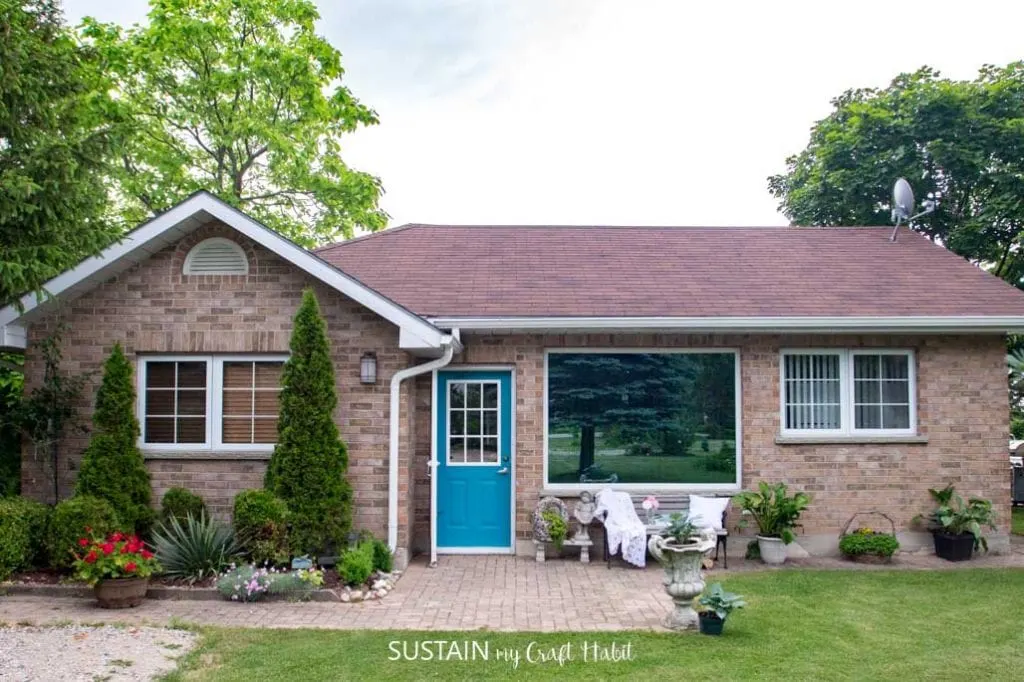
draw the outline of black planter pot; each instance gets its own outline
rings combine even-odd
[[[714,614],[709,614],[706,612],[699,612],[699,629],[702,634],[718,636],[722,634],[725,620],[719,618]]]
[[[973,534],[969,533],[954,535],[937,532],[933,534],[936,555],[939,557],[949,561],[963,561],[971,559],[973,553],[975,540]]]

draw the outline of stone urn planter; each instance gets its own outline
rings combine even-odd
[[[700,535],[685,543],[678,543],[673,540],[654,535],[649,539],[648,548],[651,553],[663,567],[665,571],[663,582],[666,591],[674,602],[674,610],[667,616],[664,624],[667,628],[678,631],[695,630],[699,627],[698,615],[692,604],[693,600],[703,592],[705,585],[701,569],[703,557],[715,547],[716,539],[714,531],[702,531]]]
[[[774,565],[781,565],[786,561],[787,551],[786,545],[782,538],[776,537],[769,537],[758,535],[757,540],[762,561],[767,564]]]
[[[144,600],[148,589],[149,578],[109,578],[98,581],[94,587],[94,593],[101,608],[114,609],[136,607]]]

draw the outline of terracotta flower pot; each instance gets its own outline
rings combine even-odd
[[[112,578],[99,581],[93,588],[100,608],[112,609],[136,607],[144,600],[148,587],[149,578]]]

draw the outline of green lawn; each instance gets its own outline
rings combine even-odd
[[[553,634],[473,632],[203,630],[203,644],[169,680],[267,681],[305,679],[342,680],[487,679],[615,679],[958,680],[1020,680],[1024,663],[1024,570],[969,569],[942,571],[865,572],[846,571],[786,571],[730,576],[724,586],[745,595],[750,607],[729,617],[724,637],[628,632],[591,634],[571,632]],[[403,641],[413,654],[413,643],[439,640],[474,641],[487,648],[489,661],[389,661],[392,641],[400,654]],[[595,642],[604,647],[630,645],[633,660],[626,662],[582,662],[582,644]],[[561,666],[555,661],[529,663],[525,658],[530,645],[533,655],[570,645],[572,658]],[[519,667],[498,657],[498,650],[519,652]]]
[[[1024,507],[1014,507],[1012,510],[1011,525],[1011,534],[1024,535]]]

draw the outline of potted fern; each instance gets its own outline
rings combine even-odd
[[[992,503],[988,500],[977,498],[970,498],[965,502],[964,498],[955,491],[954,485],[950,484],[941,490],[929,489],[929,493],[936,505],[935,510],[927,517],[928,527],[933,536],[936,555],[949,561],[963,561],[971,558],[975,550],[988,551],[988,545],[982,531],[982,525],[995,530]]]
[[[789,496],[786,484],[781,482],[773,486],[761,481],[757,492],[744,492],[733,498],[745,516],[752,516],[759,529],[757,540],[761,558],[764,563],[777,565],[784,564],[786,557],[786,546],[795,540],[794,530],[798,525],[799,518],[811,501],[810,495],[800,491]],[[740,523],[746,525],[745,517]]]

